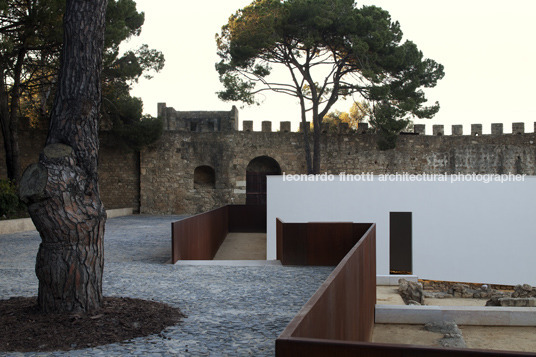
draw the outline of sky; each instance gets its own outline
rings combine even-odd
[[[445,65],[445,76],[435,88],[425,90],[431,105],[438,100],[442,108],[433,119],[416,119],[414,124],[427,124],[427,133],[431,133],[433,124],[445,124],[445,134],[451,134],[451,125],[463,124],[465,133],[470,132],[470,124],[483,124],[484,134],[489,133],[491,123],[504,123],[504,133],[511,132],[511,122],[524,122],[526,132],[533,132],[536,119],[535,87],[536,83],[536,45],[534,47],[536,0],[513,0],[508,2],[496,0],[363,0],[357,6],[376,5],[390,12],[393,21],[399,21],[405,39],[413,41],[425,56]],[[145,22],[140,36],[130,40],[122,49],[135,48],[144,43],[163,52],[166,60],[164,69],[150,80],[142,79],[133,86],[132,95],[143,98],[145,112],[156,117],[157,103],[164,102],[177,110],[230,110],[234,104],[240,109],[240,124],[244,120],[254,120],[254,130],[260,130],[262,121],[271,120],[273,130],[279,129],[279,121],[292,121],[292,130],[298,130],[300,117],[299,106],[296,98],[274,93],[267,94],[260,106],[243,107],[242,103],[222,102],[215,93],[223,88],[213,65],[219,61],[214,37],[235,11],[248,5],[253,0],[202,0],[198,1],[156,0],[136,0],[138,10],[145,12]],[[352,103],[339,101],[333,108],[347,112]]]

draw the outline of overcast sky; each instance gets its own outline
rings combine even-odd
[[[504,123],[504,132],[511,132],[511,122],[525,122],[526,132],[532,132],[536,118],[535,100],[536,70],[536,47],[534,41],[536,26],[533,17],[536,12],[536,0],[513,0],[509,2],[494,0],[403,0],[368,0],[358,2],[358,6],[375,4],[389,11],[393,20],[399,21],[405,38],[415,42],[425,56],[445,65],[445,78],[434,88],[426,92],[431,103],[439,100],[442,110],[431,120],[415,120],[417,124],[426,124],[430,133],[432,124],[445,124],[445,134],[450,134],[452,124],[464,124],[464,133],[470,132],[470,124],[479,123],[484,124],[484,133],[490,133],[490,123]],[[293,131],[299,127],[299,106],[294,98],[276,94],[269,94],[262,105],[240,109],[241,103],[221,102],[214,93],[222,88],[213,65],[217,62],[215,35],[235,11],[249,4],[251,0],[212,0],[190,1],[164,0],[136,0],[138,9],[145,12],[146,21],[140,37],[130,41],[128,46],[135,47],[142,42],[165,53],[166,63],[164,70],[149,81],[141,79],[131,93],[143,99],[145,112],[156,116],[157,102],[164,102],[178,110],[229,110],[235,103],[240,110],[240,120],[254,120],[255,130],[260,130],[260,123],[264,120],[273,121],[273,130],[279,128],[279,121],[291,121]],[[335,108],[346,112],[352,103],[338,103]]]

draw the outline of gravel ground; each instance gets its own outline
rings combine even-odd
[[[170,248],[170,223],[184,217],[178,216],[156,216],[137,215],[110,219],[107,223],[105,239],[105,269],[103,286],[104,296],[118,296],[138,298],[163,302],[180,308],[187,316],[182,322],[165,330],[160,334],[84,350],[51,353],[18,353],[1,355],[30,356],[112,356],[127,355],[162,356],[174,355],[211,356],[273,356],[276,338],[329,274],[333,268],[327,267],[293,267],[271,266],[248,267],[228,266],[189,266],[169,264]],[[37,279],[34,272],[35,258],[40,240],[38,232],[24,232],[10,235],[0,235],[0,299],[18,296],[33,296],[37,294]]]

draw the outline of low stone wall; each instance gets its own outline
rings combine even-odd
[[[32,231],[36,229],[35,226],[30,218],[25,218],[21,219],[7,220],[0,221],[0,234],[9,234],[27,231]],[[116,209],[106,210],[107,216],[108,219],[118,217],[129,215],[133,214],[134,208],[123,208],[121,209]]]
[[[452,321],[459,325],[498,326],[536,326],[536,308],[530,307],[525,308],[521,307],[493,307],[487,306],[483,307],[467,306],[429,306],[407,305],[376,305],[375,314],[375,323],[390,324],[424,324],[434,321]]]

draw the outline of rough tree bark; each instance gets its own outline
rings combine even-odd
[[[20,195],[28,204],[31,217],[42,238],[36,262],[36,274],[39,280],[38,304],[43,312],[78,312],[98,309],[102,303],[103,241],[106,215],[99,193],[97,169],[98,155],[98,118],[101,100],[101,84],[100,77],[104,39],[105,13],[107,0],[67,0],[64,22],[64,42],[58,87],[54,104],[46,146],[40,156],[39,163],[28,167],[21,178]]]

